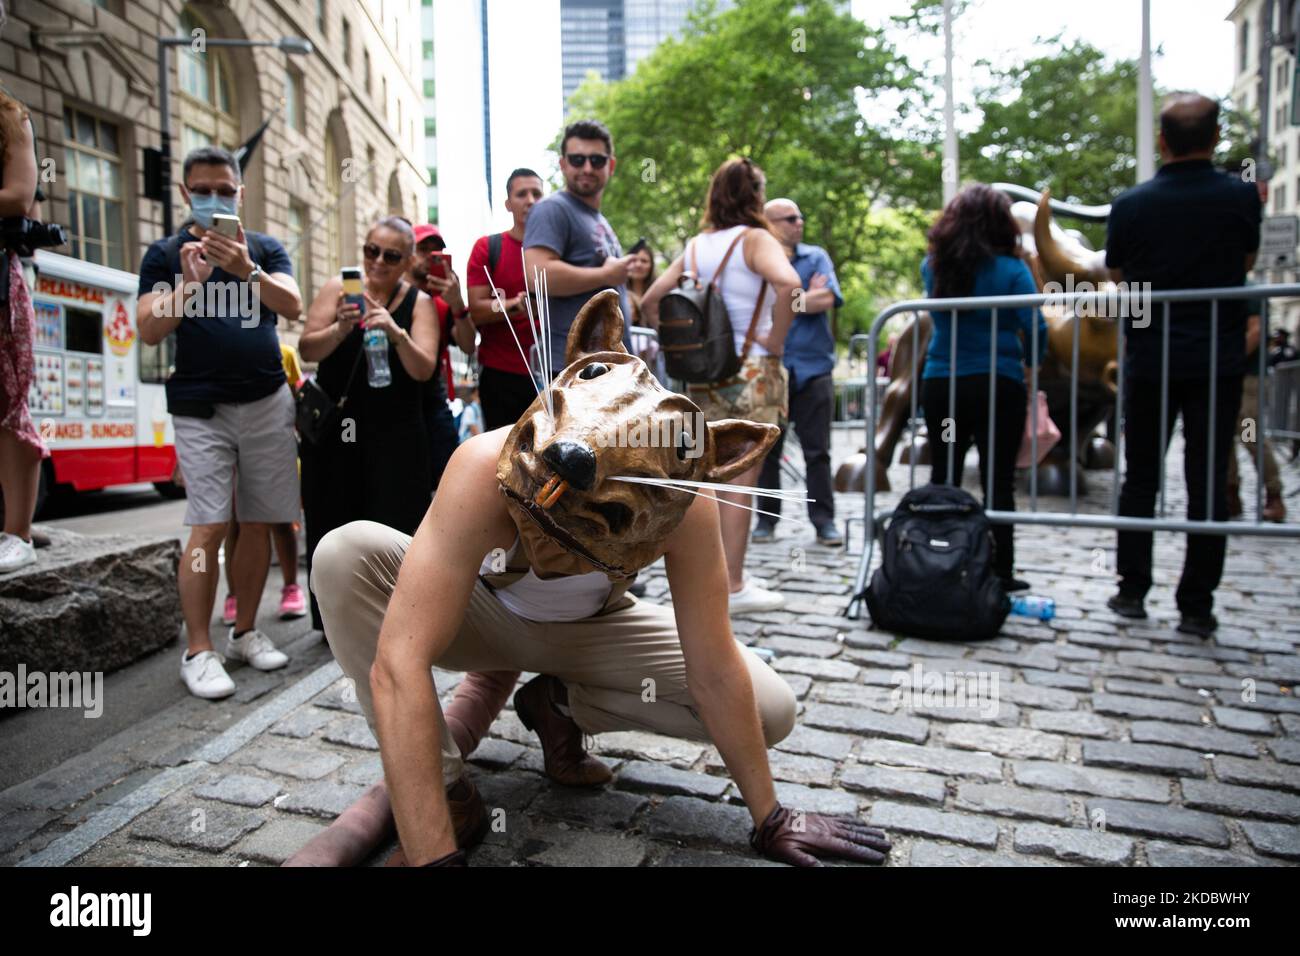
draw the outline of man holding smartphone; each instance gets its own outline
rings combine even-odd
[[[422,224],[413,227],[417,250],[408,273],[409,280],[433,299],[438,321],[439,339],[438,369],[423,389],[426,401],[425,412],[432,459],[432,489],[436,490],[447,463],[458,444],[459,436],[447,401],[455,389],[447,346],[453,341],[467,355],[474,354],[476,343],[475,329],[461,293],[459,278],[451,267],[445,241],[436,225]]]
[[[233,584],[238,610],[224,649],[226,659],[244,661],[263,671],[283,667],[289,659],[253,626],[270,564],[270,527],[298,519],[299,499],[293,400],[286,380],[276,328],[278,314],[294,320],[301,312],[301,298],[285,248],[273,237],[243,229],[236,220],[243,191],[238,163],[227,150],[207,146],[190,152],[184,160],[182,194],[193,212],[178,234],[152,243],[141,264],[137,318],[141,341],[154,345],[175,334],[175,371],[166,383],[168,410],[173,417],[177,453],[188,491],[185,523],[192,531],[179,563],[178,584],[188,643],[180,673],[190,692],[205,699],[229,696],[236,690],[212,644],[209,630],[220,574],[218,555],[236,497],[239,531]],[[218,215],[223,216],[233,236],[217,231]]]
[[[527,220],[534,205],[543,198],[543,185],[540,176],[531,169],[517,168],[507,179],[505,207],[512,214],[513,224],[509,231],[478,238],[470,255],[467,268],[467,284],[471,317],[481,336],[480,357],[482,368],[479,390],[486,431],[514,424],[532,403],[537,394],[532,375],[525,360],[535,340],[524,301],[523,243]],[[504,315],[492,292],[494,284],[501,295]]]
[[[595,292],[612,287],[619,291],[622,314],[632,316],[625,288],[630,257],[624,255],[614,230],[600,211],[603,192],[616,166],[611,134],[600,121],[590,119],[574,122],[566,128],[561,144],[559,165],[567,187],[536,203],[528,217],[524,237],[525,267],[530,288],[534,266],[547,272],[551,330],[551,353],[557,366],[550,371],[557,374],[566,350],[568,330],[578,313]],[[633,351],[629,334],[624,328],[624,344],[629,352]]]

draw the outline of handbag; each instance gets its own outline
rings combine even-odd
[[[1050,416],[1045,392],[1040,390],[1036,393],[1037,423],[1038,462],[1032,461],[1033,449],[1032,445],[1034,424],[1033,407],[1027,410],[1024,434],[1016,462],[1016,468],[1026,468],[1043,461],[1061,438],[1061,432]]]
[[[363,348],[358,350],[341,396],[336,402],[314,377],[307,379],[295,393],[295,426],[301,439],[312,445],[318,445],[328,431],[334,427],[348,398],[352,384],[364,353]],[[384,309],[389,310],[406,282],[400,282]]]

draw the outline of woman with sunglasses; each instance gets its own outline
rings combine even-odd
[[[328,531],[354,520],[371,520],[413,534],[430,502],[431,466],[421,385],[436,373],[438,349],[438,331],[432,299],[405,279],[416,245],[411,224],[392,215],[373,223],[363,244],[365,311],[346,301],[340,276],[329,278],[311,304],[299,348],[303,360],[319,362],[315,380],[335,402],[345,399],[336,428],[315,444],[302,441],[302,486],[309,574],[316,545]],[[391,384],[373,388],[368,381],[362,349],[363,329],[378,329],[387,336]],[[323,630],[315,595],[311,599],[313,627]]]

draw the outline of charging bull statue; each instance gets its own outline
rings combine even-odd
[[[1117,332],[1114,320],[1093,315],[1086,307],[1047,305],[1043,310],[1048,332],[1048,352],[1040,370],[1038,386],[1046,394],[1050,415],[1061,431],[1062,439],[1039,466],[1039,492],[1050,495],[1068,495],[1070,466],[1079,469],[1078,490],[1084,490],[1082,468],[1112,468],[1114,449],[1110,442],[1092,433],[1113,414],[1117,395]],[[1028,189],[1008,184],[994,186],[1017,200],[1011,210],[1021,228],[1024,255],[1040,290],[1051,292],[1078,289],[1086,282],[1102,293],[1112,287],[1102,251],[1091,250],[1052,221],[1052,210],[1066,216],[1091,221],[1106,221],[1110,206],[1082,207],[1053,201],[1046,190],[1041,196]],[[876,454],[876,489],[889,490],[887,470],[910,414],[915,334],[916,370],[922,368],[932,326],[929,313],[919,313],[900,330],[890,356],[890,381],[881,403],[874,438]],[[836,491],[864,491],[866,450],[845,460],[836,473]],[[1070,434],[1070,392],[1075,329],[1078,325],[1078,433]],[[903,450],[904,462],[914,446],[918,464],[929,464],[929,446],[921,436]]]

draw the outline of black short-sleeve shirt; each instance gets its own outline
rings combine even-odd
[[[176,401],[210,403],[244,403],[266,397],[286,382],[274,313],[261,302],[254,317],[247,283],[217,267],[205,284],[201,315],[183,316],[176,330],[175,370],[166,384],[169,403]],[[168,262],[168,239],[153,242],[140,263],[139,295],[174,288],[180,270],[178,257]],[[283,246],[274,237],[245,230],[251,257],[266,273],[292,274],[292,264]],[[179,232],[181,245],[199,240],[186,227]]]
[[[1216,171],[1209,160],[1190,160],[1164,164],[1154,178],[1125,192],[1113,202],[1108,224],[1106,265],[1121,271],[1127,283],[1151,283],[1151,291],[1242,286],[1246,278],[1245,257],[1259,248],[1262,208],[1256,185]],[[1211,303],[1193,302],[1170,305],[1169,377],[1174,380],[1209,376],[1210,366]],[[1164,305],[1152,305],[1152,315],[1126,319],[1128,372],[1139,379],[1154,379],[1160,376]],[[1243,373],[1246,313],[1245,302],[1222,300],[1218,306],[1218,375],[1235,376]]]

